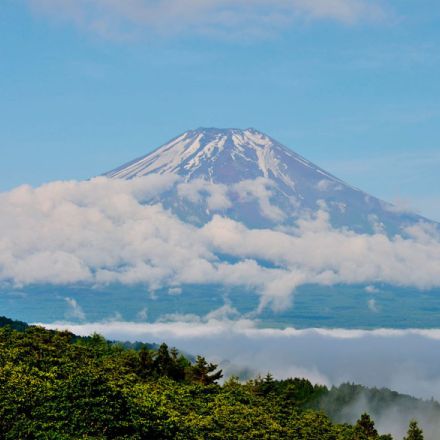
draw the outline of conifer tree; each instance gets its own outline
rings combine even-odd
[[[372,440],[378,438],[378,433],[375,428],[374,423],[368,414],[364,413],[356,423],[355,428],[355,438]]]
[[[153,359],[152,352],[148,349],[146,347],[142,347],[138,354],[139,358],[138,375],[144,379],[149,377],[152,375],[154,362]]]
[[[412,420],[409,425],[408,431],[407,432],[407,436],[403,439],[406,440],[424,440],[423,432],[418,426],[418,425],[417,421],[413,420]]]
[[[209,385],[214,383],[218,380],[223,377],[222,370],[215,372],[218,366],[215,364],[210,363],[208,364],[205,358],[201,356],[197,356],[196,363],[190,367],[190,376],[191,380],[197,383],[204,385]]]
[[[168,348],[167,344],[162,343],[159,347],[153,364],[156,372],[162,376],[169,376],[172,369],[173,362],[170,354]]]

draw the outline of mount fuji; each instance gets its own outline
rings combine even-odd
[[[381,232],[391,235],[398,233],[402,234],[405,227],[423,221],[429,221],[413,213],[401,211],[396,207],[349,185],[263,133],[251,128],[243,130],[235,129],[200,128],[183,133],[152,152],[104,174],[108,178],[132,179],[153,174],[175,176],[177,184],[171,189],[161,194],[154,202],[158,202],[185,221],[199,225],[207,222],[216,214],[224,215],[253,228],[270,228],[293,225],[299,218],[312,215],[319,209],[327,211],[331,225],[339,228],[344,227],[359,233]]]
[[[88,321],[171,322],[182,320],[192,322],[250,320],[256,325],[272,327],[383,328],[440,328],[440,290],[440,226],[413,213],[401,212],[394,206],[353,187],[258,130],[203,128],[186,132],[148,154],[101,176],[87,181],[53,182],[38,188],[23,186],[2,195],[0,222],[3,232],[0,242],[0,307],[3,313],[30,322]]]

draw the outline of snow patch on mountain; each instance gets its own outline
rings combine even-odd
[[[218,176],[212,173],[216,166],[224,165],[231,161],[246,161],[255,173],[256,169],[259,175],[266,178],[277,178],[282,180],[285,184],[294,188],[294,181],[289,174],[288,169],[283,159],[287,156],[300,164],[322,174],[331,180],[338,180],[266,135],[251,128],[245,130],[231,129],[201,129],[189,131],[172,140],[151,153],[122,166],[106,174],[107,177],[130,179],[154,173],[163,174],[180,174],[188,181],[199,171],[207,172],[203,175],[211,181],[219,181]],[[247,176],[241,176],[240,180]]]

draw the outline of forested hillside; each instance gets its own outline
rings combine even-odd
[[[403,432],[404,424],[415,417],[424,427],[426,438],[438,440],[440,431],[440,404],[434,400],[422,400],[387,389],[368,388],[360,385],[352,384],[343,384],[338,387],[333,387],[308,406],[324,411],[335,422],[354,422],[361,412],[367,412],[384,430],[394,426],[400,426],[399,431]]]
[[[223,439],[384,440],[392,437],[378,434],[370,417],[364,413],[354,425],[333,423],[327,415],[314,409],[305,409],[320,402],[329,392],[326,387],[315,385],[304,379],[274,380],[270,374],[243,384],[232,378],[219,385],[222,373],[217,367],[199,356],[192,362],[174,349],[170,349],[164,344],[156,347],[145,344],[125,345],[107,341],[98,335],[82,339],[68,332],[51,331],[2,319],[0,331],[0,439]]]

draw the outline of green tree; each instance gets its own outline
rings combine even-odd
[[[154,362],[153,358],[152,351],[145,347],[142,347],[138,354],[139,358],[139,361],[137,373],[141,378],[145,379],[152,376],[154,369]]]
[[[212,363],[208,363],[205,358],[201,356],[197,356],[196,363],[189,367],[189,376],[190,380],[196,383],[203,385],[208,385],[216,383],[216,381],[223,377],[222,370],[216,372],[218,365]]]
[[[172,369],[173,364],[171,356],[169,352],[167,344],[162,343],[159,348],[156,354],[153,364],[155,371],[161,376],[169,376]]]
[[[356,423],[354,430],[354,438],[357,440],[362,440],[366,439],[371,440],[376,440],[378,437],[378,433],[375,428],[374,423],[368,414],[364,413]]]
[[[406,440],[422,440],[424,439],[423,432],[418,426],[418,425],[417,421],[413,420],[412,420],[409,425],[408,431],[407,432],[407,436],[403,439]]]

